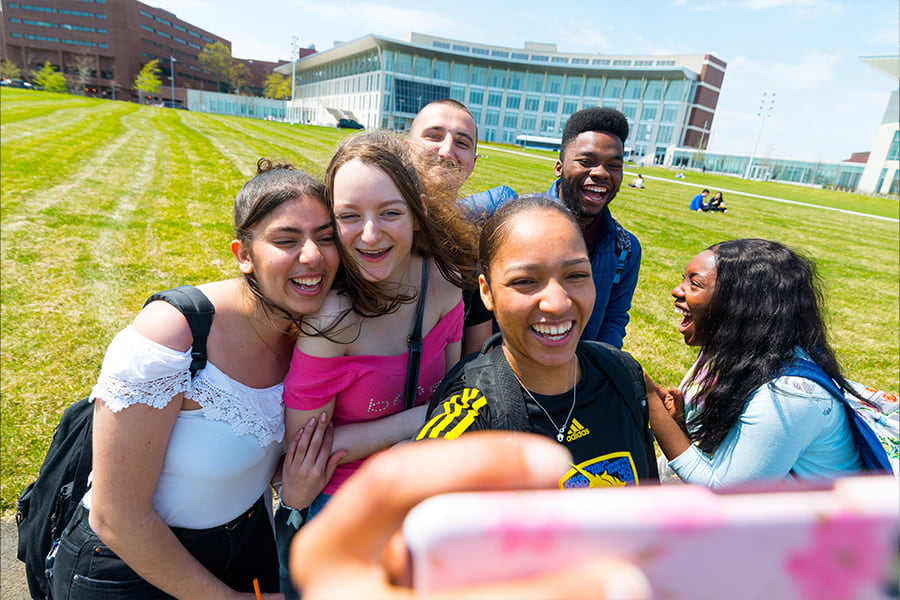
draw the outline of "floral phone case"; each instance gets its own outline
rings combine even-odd
[[[718,492],[691,485],[510,492],[457,493],[432,497],[413,509],[404,523],[403,533],[411,554],[414,587],[421,594],[455,586],[530,576],[594,556],[614,556],[638,565],[650,580],[655,598],[670,600],[803,600],[822,599],[883,600],[897,581],[900,492],[897,479],[889,475],[852,477],[815,487],[786,484]]]

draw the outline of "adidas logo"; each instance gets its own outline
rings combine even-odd
[[[573,419],[566,436],[566,441],[570,442],[590,434],[590,430],[581,424],[577,419]]]

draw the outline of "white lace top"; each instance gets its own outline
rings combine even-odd
[[[115,413],[139,403],[162,409],[180,392],[200,405],[200,410],[182,410],[174,426],[153,501],[155,508],[169,526],[203,529],[227,523],[245,511],[265,492],[283,449],[284,425],[282,395],[282,384],[263,389],[251,388],[232,379],[210,362],[192,380],[189,371],[191,360],[190,351],[179,352],[156,343],[140,335],[129,325],[114,338],[107,350],[98,380],[91,393],[91,399],[100,399]],[[90,490],[82,503],[90,509]]]

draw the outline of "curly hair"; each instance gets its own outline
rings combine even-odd
[[[454,206],[446,202],[422,197],[422,189],[413,159],[407,145],[394,135],[383,131],[371,131],[350,136],[341,143],[326,169],[326,189],[329,205],[333,210],[335,176],[340,167],[354,159],[381,169],[388,176],[400,192],[411,212],[418,229],[414,230],[412,252],[419,256],[433,259],[445,279],[460,288],[470,288],[474,286],[474,273],[476,256],[474,229],[463,220]]]
[[[813,261],[776,242],[759,239],[739,239],[717,243],[707,249],[715,255],[716,279],[709,306],[702,323],[695,324],[704,336],[699,360],[689,382],[698,385],[697,397],[702,400],[702,409],[691,424],[692,435],[704,452],[713,452],[733,428],[754,391],[774,378],[792,361],[796,347],[802,349],[845,390],[849,388],[827,338],[822,283]]]
[[[569,143],[579,135],[587,131],[594,131],[610,133],[617,136],[624,143],[629,133],[629,126],[626,116],[618,110],[606,107],[589,107],[581,110],[571,115],[565,125],[561,139],[560,160]]]

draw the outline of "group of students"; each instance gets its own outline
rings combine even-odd
[[[452,176],[466,180],[475,159],[468,166],[385,132],[363,132],[344,139],[327,166],[324,184],[286,164],[260,160],[257,174],[241,188],[234,205],[234,240],[231,249],[242,276],[198,286],[216,308],[207,344],[208,365],[191,378],[191,332],[183,316],[166,302],[150,302],[110,344],[91,398],[94,400],[94,463],[90,489],[77,516],[65,529],[52,574],[54,599],[100,598],[253,598],[254,579],[269,600],[295,593],[288,577],[302,584],[304,598],[335,585],[361,585],[343,579],[341,556],[358,567],[385,553],[380,528],[395,524],[399,508],[418,496],[389,465],[354,474],[369,456],[408,440],[463,437],[472,441],[414,442],[399,452],[398,464],[413,457],[416,445],[447,457],[457,443],[462,463],[449,469],[444,487],[557,483],[559,486],[642,485],[659,481],[651,429],[670,466],[686,482],[720,486],[758,478],[832,478],[861,468],[843,409],[826,390],[798,377],[780,374],[797,357],[815,361],[840,385],[847,386],[827,340],[815,264],[775,241],[734,239],[703,250],[689,264],[672,294],[685,343],[701,350],[695,364],[679,387],[659,387],[621,347],[642,251],[636,238],[611,217],[608,206],[621,184],[627,122],[617,113],[612,122],[626,124],[601,131],[575,128],[584,118],[576,112],[564,133],[556,180],[547,194],[457,199],[439,185]],[[407,409],[404,388],[409,364],[409,335],[421,318],[422,350],[415,397]],[[462,435],[477,430],[503,429],[539,434],[572,453],[567,460],[550,461],[549,444],[515,436]],[[436,148],[445,142],[475,157],[474,120],[469,135],[437,131],[429,141]],[[549,452],[547,459],[562,470],[553,476],[530,469],[522,455]],[[364,581],[374,589],[392,578],[375,564]],[[279,496],[278,541],[272,527],[271,488]],[[301,508],[309,521],[288,552]],[[489,470],[516,454],[503,476]],[[465,218],[464,208],[478,207],[478,218]],[[455,103],[437,103],[465,117]]]

